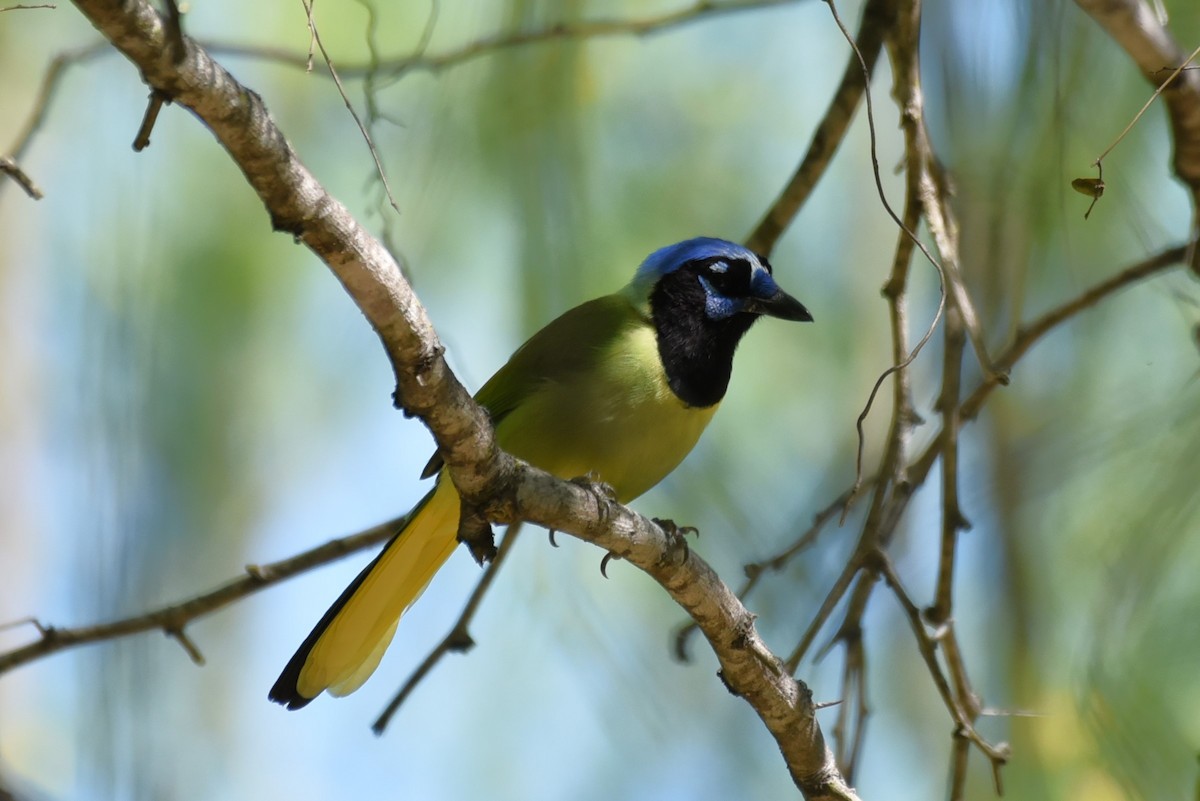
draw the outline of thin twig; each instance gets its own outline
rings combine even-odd
[[[959,419],[968,422],[976,416],[993,389],[1000,384],[999,376],[1006,373],[1046,333],[1117,291],[1166,269],[1179,266],[1189,251],[1189,245],[1184,245],[1166,250],[1126,269],[1092,287],[1021,328],[1015,340],[997,359],[998,372],[987,375],[975,391],[959,405]],[[927,447],[920,457],[910,463],[906,471],[907,484],[895,490],[887,507],[888,516],[878,524],[878,531],[890,531],[898,520],[915,489],[925,481],[932,466],[943,453],[943,430]],[[856,550],[831,590],[798,646],[785,662],[785,666],[794,671],[824,622],[860,570],[873,564],[873,555],[864,555]],[[868,569],[857,588],[842,627],[822,652],[835,643],[847,639],[859,622],[854,610],[865,608],[865,597],[875,582],[875,574]],[[976,710],[978,705],[965,679],[965,669],[959,654],[951,671],[961,670],[963,694],[968,710]],[[999,783],[999,769],[995,767],[995,780]]]
[[[474,616],[519,533],[522,526],[519,522],[509,526],[492,561],[488,564],[459,617],[442,641],[432,650],[412,673],[373,724],[372,731],[377,735],[383,734],[392,717],[430,671],[450,652],[462,653],[471,649],[475,643],[468,630]]]
[[[936,655],[937,642],[929,634],[921,618],[921,612],[906,591],[889,558],[882,552],[876,555],[879,569],[901,606],[910,625],[923,660],[946,707],[957,725],[959,733],[971,741],[997,768],[1007,762],[1011,754],[1011,749],[1006,743],[992,744],[975,730],[967,712],[957,700],[941,668]]]
[[[304,62],[306,72],[310,74],[313,70],[317,33],[312,11],[312,6],[315,0],[302,0],[306,15],[307,28],[309,33],[309,40],[306,58]],[[331,75],[335,74],[331,70]]]
[[[962,325],[970,341],[981,369],[986,373],[996,372],[985,342],[983,328],[960,267],[959,256],[959,227],[953,208],[949,201],[951,191],[943,169],[934,154],[923,114],[915,123],[915,144],[921,163],[921,197],[924,217],[937,247],[950,299],[958,309]],[[1002,374],[999,378],[1001,385],[1007,381],[1007,376]],[[914,92],[920,92],[919,87],[914,87]]]
[[[1006,372],[1012,370],[1018,361],[1043,337],[1078,314],[1095,306],[1113,294],[1138,282],[1186,264],[1195,242],[1166,249],[1126,268],[1096,284],[1019,328],[1012,342],[997,358],[997,367]],[[980,412],[994,390],[1000,383],[996,376],[986,376],[960,404],[959,417],[962,423],[972,421]],[[941,454],[943,432],[939,432],[926,447],[922,454],[908,466],[908,478],[914,486],[921,485]]]
[[[913,233],[918,224],[921,206],[919,195],[920,161],[915,155],[910,117],[920,111],[906,103],[911,90],[903,88],[903,80],[914,70],[903,69],[899,63],[903,54],[898,31],[906,27],[914,29],[908,36],[914,41],[920,13],[910,8],[910,20],[896,13],[886,39],[892,61],[897,96],[901,99],[902,123],[905,129],[908,169],[906,173],[904,218],[898,217],[886,197],[879,168],[873,101],[869,86],[865,90],[873,178],[881,203],[900,230],[889,279],[882,290],[888,301],[892,365],[878,376],[856,423],[857,440],[855,481],[842,517],[843,523],[862,486],[865,421],[885,380],[894,374],[891,422],[872,499],[855,549],[785,664],[794,672],[871,553],[879,549],[889,530],[887,522],[896,491],[909,486],[905,476],[908,443],[912,428],[919,419],[914,408],[907,369],[932,336],[945,306],[945,277],[941,267]],[[908,344],[907,285],[914,246],[920,249],[939,271],[941,295],[937,312],[919,343],[910,350]],[[839,16],[833,0],[826,1],[835,22],[865,69],[865,62]],[[852,612],[848,612],[842,631],[858,624],[850,622]],[[915,53],[902,57],[915,59]]]
[[[1142,0],[1075,0],[1122,47],[1156,90],[1146,106],[1162,93],[1170,125],[1173,150],[1172,166],[1175,174],[1188,188],[1191,194],[1192,216],[1190,239],[1195,241],[1200,234],[1200,78],[1184,69],[1200,52],[1200,47],[1185,59],[1182,49],[1167,30],[1164,17],[1153,15]],[[1200,250],[1193,250],[1187,257],[1193,272],[1200,276]],[[1178,65],[1166,81],[1159,79],[1160,67],[1163,63]],[[1115,146],[1115,142],[1097,159],[1098,163]],[[1144,112],[1144,107],[1125,130],[1130,128]],[[1096,188],[1102,190],[1101,182]]]
[[[60,81],[68,67],[105,55],[111,54],[112,50],[106,41],[101,40],[90,45],[74,50],[62,52],[53,58],[43,76],[39,90],[28,118],[9,150],[12,159],[21,162],[35,135],[43,124]]]
[[[938,270],[941,286],[939,309],[953,317],[953,327],[947,322],[946,337],[957,345],[946,352],[944,396],[952,409],[956,409],[964,329],[969,333],[986,375],[1003,379],[991,365],[969,295],[957,265],[957,227],[946,199],[946,185],[934,157],[924,122],[917,44],[920,21],[919,3],[903,3],[887,41],[894,75],[894,95],[901,110],[901,126],[905,135],[906,173],[905,232],[915,231],[920,218],[924,216],[939,248],[941,263],[922,250]],[[893,355],[897,367],[892,422],[880,474],[891,480],[877,485],[859,543],[787,663],[795,668],[857,574],[858,580],[840,628],[817,658],[839,641],[847,645],[846,660],[851,663],[860,660],[854,649],[861,647],[861,621],[878,577],[877,558],[882,554],[916,485],[907,469],[906,445],[915,415],[906,381],[905,362],[901,360],[906,326],[902,326],[911,249],[902,238],[893,262],[893,274],[884,291],[890,301]],[[948,523],[956,534],[962,518],[957,501],[957,438],[949,437],[950,443],[942,453],[948,460],[950,473],[947,509],[954,507]],[[860,436],[856,473],[862,475],[862,423],[883,381],[877,381],[857,425]],[[866,716],[859,718],[856,737],[862,737]],[[839,734],[846,736],[848,719],[839,720]],[[924,334],[927,342],[937,324],[937,318]],[[950,426],[957,431],[952,411]]]
[[[206,661],[202,653],[197,646],[186,633],[182,625],[176,626],[173,625],[164,627],[165,633],[170,637],[176,640],[185,651],[196,666],[204,666]]]
[[[852,53],[846,66],[840,83],[824,116],[815,128],[807,150],[799,165],[780,195],[766,212],[745,243],[748,249],[770,256],[776,242],[798,213],[829,165],[845,137],[872,74],[883,44],[884,37],[891,24],[892,0],[869,0],[863,10],[859,28],[854,37],[862,60]]]
[[[321,54],[342,99],[368,147],[375,164],[377,173],[384,188],[390,205],[398,214],[400,210],[392,192],[385,169],[371,135],[354,108],[320,36],[313,14],[313,7],[315,0],[302,0],[307,15],[310,34]]]
[[[27,616],[10,621],[0,623],[0,631],[13,629],[27,625],[33,626],[40,634],[44,635],[49,627],[41,623],[38,618],[31,616]]]
[[[55,9],[58,7],[53,4],[18,4],[0,8],[0,12],[19,10],[46,9]]]
[[[544,28],[486,36],[456,48],[433,54],[427,52],[428,41],[424,34],[412,53],[401,57],[379,58],[340,67],[339,74],[345,79],[361,79],[369,74],[393,82],[409,72],[422,71],[436,73],[509,49],[554,41],[585,40],[626,36],[650,36],[726,14],[754,11],[799,4],[801,0],[748,0],[744,2],[722,3],[700,0],[690,6],[664,14],[632,19],[600,19],[570,23],[556,23]],[[265,60],[311,71],[312,66],[308,58],[285,49],[211,41],[199,43],[214,54]]]
[[[166,18],[167,48],[174,62],[179,65],[186,56],[186,48],[182,28],[182,19],[177,0],[162,0],[167,10]]]
[[[505,33],[479,39],[461,47],[432,55],[421,53],[401,58],[381,61],[377,68],[382,75],[395,79],[410,71],[438,72],[496,52],[526,45],[557,40],[577,40],[621,36],[647,36],[702,20],[726,14],[796,4],[799,0],[749,0],[744,2],[718,3],[711,0],[698,0],[692,5],[658,15],[629,19],[598,19],[567,23],[557,23],[538,29]],[[366,71],[366,67],[345,68],[344,73],[348,75]]]
[[[1183,63],[1174,69],[1171,73],[1156,89],[1150,97],[1111,144],[1094,160],[1092,166],[1098,167],[1105,157],[1118,146],[1154,102],[1200,53],[1200,45],[1187,58]]]
[[[950,770],[951,774],[949,796],[949,801],[962,801],[965,797],[965,788],[969,762],[970,742],[960,731],[956,730],[952,735]]]
[[[381,58],[379,44],[379,28],[376,5],[372,0],[357,0],[367,14],[365,33],[368,57],[367,71],[362,75],[363,84],[362,91],[366,106],[366,128],[373,140],[377,137],[379,121],[383,120],[399,124],[383,112],[379,103],[378,71]],[[406,279],[410,278],[406,261],[400,256],[400,248],[395,239],[395,217],[387,212],[383,207],[385,200],[395,210],[397,205],[386,183],[382,181],[372,181],[374,213],[378,214],[382,225],[381,238],[388,250],[394,254]],[[413,55],[423,55],[432,39],[440,13],[440,3],[436,0],[431,0],[429,11]],[[378,167],[372,177],[377,179],[381,174]]]
[[[1121,290],[1164,271],[1185,265],[1195,243],[1190,243],[1166,249],[1126,268],[1103,280],[1019,328],[1012,342],[997,358],[997,367],[1006,372],[1012,370],[1017,363],[1038,341],[1057,327]],[[960,404],[959,415],[961,423],[972,421],[980,412],[1000,382],[995,375],[985,377]],[[913,487],[921,485],[941,454],[943,432],[939,432],[926,447],[922,454],[909,464],[907,474]]]
[[[966,671],[965,659],[958,641],[954,621],[950,619],[938,625],[935,636],[941,648],[957,703],[973,726],[982,712],[982,702],[979,696],[973,689]],[[961,801],[965,787],[968,758],[969,742],[956,730],[951,747],[951,801]],[[999,785],[999,772],[994,770],[998,789]],[[928,609],[924,617],[929,618]]]
[[[934,625],[941,625],[951,618],[953,607],[953,583],[956,572],[956,556],[958,535],[967,525],[958,500],[958,462],[959,400],[964,334],[957,307],[948,309],[945,328],[945,344],[942,391],[939,401],[943,421],[941,438],[942,486],[941,542],[934,604],[926,613],[928,620]]]
[[[0,173],[7,175],[15,181],[32,199],[39,200],[43,198],[44,194],[30,176],[10,157],[0,157]]]
[[[1092,166],[1098,170],[1097,178],[1077,178],[1072,181],[1072,187],[1078,191],[1091,197],[1092,201],[1085,212],[1084,219],[1088,219],[1097,202],[1103,195],[1106,188],[1103,179],[1102,162],[1122,141],[1154,102],[1200,53],[1200,47],[1197,47],[1184,62],[1174,69],[1170,74],[1155,90],[1150,97],[1111,144],[1093,161]]]
[[[892,374],[905,369],[915,360],[930,339],[942,315],[945,305],[946,280],[944,270],[925,245],[918,239],[911,226],[907,225],[896,213],[888,201],[883,187],[877,152],[877,136],[875,127],[873,102],[869,84],[863,86],[867,113],[872,171],[877,193],[885,210],[895,223],[915,244],[939,273],[941,297],[934,317],[921,339],[903,361],[895,362],[880,375],[856,424],[858,435],[858,445],[856,463],[856,488],[861,484],[862,470],[862,456],[864,445],[863,423],[869,413],[879,387],[886,378]],[[866,61],[838,13],[834,0],[824,0],[829,8],[835,23],[854,52],[864,75],[868,74]],[[909,109],[903,107],[902,120],[907,117]]]
[[[936,636],[946,660],[947,670],[958,702],[972,723],[981,715],[983,705],[980,697],[973,689],[967,673],[961,647],[957,638],[956,628],[952,620],[936,627]]]
[[[997,367],[1006,372],[1041,338],[1059,325],[1080,313],[1095,306],[1110,295],[1144,279],[1183,263],[1195,245],[1194,241],[1187,244],[1166,249],[1122,270],[1019,328],[1013,342],[997,359]],[[973,419],[990,393],[1000,382],[989,376],[962,402],[961,415],[964,420]]]
[[[722,3],[701,0],[691,6],[661,15],[628,19],[601,19],[571,23],[556,23],[544,28],[528,31],[497,34],[480,38],[460,47],[434,54],[427,53],[428,40],[424,35],[412,53],[401,57],[391,57],[343,66],[338,71],[346,79],[358,79],[370,74],[395,80],[409,72],[423,71],[435,73],[509,49],[548,42],[629,36],[650,36],[726,14],[754,11],[789,5],[798,5],[801,0],[750,0],[746,2]],[[211,53],[265,60],[312,71],[306,57],[285,49],[212,41],[200,42]]]
[[[842,696],[848,699],[853,697],[855,701],[846,703],[840,710],[833,732],[838,745],[838,761],[848,780],[852,782],[865,740],[866,727],[870,716],[870,708],[867,697],[867,656],[861,623],[862,616],[876,579],[874,574],[863,573],[851,597],[849,608],[842,627],[825,650],[835,642],[841,642],[845,649],[845,655],[843,663]]]
[[[227,606],[260,590],[384,541],[402,527],[406,518],[400,517],[342,538],[336,539],[283,560],[261,566],[249,565],[244,575],[229,581],[215,590],[138,615],[110,622],[75,628],[57,628],[26,617],[22,622],[32,622],[40,632],[40,639],[29,644],[0,654],[0,675],[18,666],[75,646],[104,641],[153,630],[161,630],[174,637],[187,648],[188,641],[182,637],[183,628],[192,621]],[[200,653],[193,645],[188,654],[195,659]]]
[[[150,137],[162,107],[171,101],[165,93],[158,90],[152,90],[149,96],[146,110],[141,124],[135,137],[132,147],[135,152],[140,152],[146,149],[150,144]]]
[[[784,663],[789,672],[795,673],[808,650],[842,598],[853,583],[855,577],[861,569],[861,556],[857,547],[830,588],[818,609],[814,614],[801,638]],[[836,642],[836,638],[832,642]]]

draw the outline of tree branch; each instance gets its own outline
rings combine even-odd
[[[36,100],[27,120],[4,159],[19,170],[19,166],[34,136],[44,122],[51,102],[67,67],[85,61],[110,51],[108,43],[101,41],[87,47],[61,53],[52,60],[43,77]],[[40,189],[33,185],[38,194],[34,195],[18,175],[13,175],[14,179],[28,193],[37,199],[41,196]],[[0,181],[0,190],[6,184]],[[10,170],[5,169],[5,173],[11,174]]]
[[[360,62],[339,67],[339,73],[346,78],[370,78],[385,86],[412,72],[438,73],[502,51],[554,41],[584,40],[625,36],[650,36],[723,15],[798,4],[801,0],[742,0],[735,2],[718,3],[711,0],[699,0],[691,5],[670,12],[644,17],[583,20],[572,23],[558,23],[530,30],[499,33],[479,38],[464,45],[432,54],[427,52],[428,36],[424,34],[412,54],[404,56],[374,57],[366,63]],[[200,43],[213,54],[266,60],[311,71],[312,66],[310,57],[284,49],[224,42],[206,41]]]
[[[32,199],[39,200],[45,195],[30,176],[11,157],[3,156],[0,160],[0,174],[6,175],[13,179]]]
[[[691,5],[676,10],[642,18],[585,20],[573,23],[559,23],[533,30],[504,33],[479,39],[462,47],[436,54],[427,54],[420,46],[414,56],[380,60],[377,64],[342,69],[346,76],[371,73],[394,80],[409,72],[416,71],[438,72],[502,50],[555,40],[579,40],[618,36],[646,36],[719,15],[793,4],[799,0],[742,0],[738,2],[719,3],[712,0],[698,0]]]
[[[74,628],[58,628],[30,618],[24,621],[36,627],[41,635],[40,639],[29,644],[0,654],[0,675],[21,665],[73,647],[155,630],[160,630],[178,640],[194,661],[200,662],[198,648],[187,649],[190,641],[184,639],[183,630],[192,621],[223,608],[263,589],[310,570],[385,541],[405,524],[406,517],[399,517],[345,537],[333,540],[289,558],[261,566],[248,565],[244,575],[233,579],[212,591],[138,615],[110,622]]]
[[[852,50],[841,81],[825,114],[815,129],[809,147],[792,177],[772,206],[768,209],[746,242],[746,246],[756,252],[769,255],[778,239],[799,212],[835,155],[848,130],[874,70],[886,33],[894,22],[894,0],[869,0],[863,10],[859,28],[854,38],[858,51]]]
[[[912,630],[922,657],[947,708],[958,727],[956,733],[967,738],[991,760],[998,794],[1002,794],[999,774],[999,770],[1007,761],[1011,754],[1011,748],[1006,744],[992,745],[974,729],[971,718],[956,697],[937,660],[937,640],[926,630],[919,610],[908,594],[886,554],[880,553],[878,557],[884,577],[904,611]]]

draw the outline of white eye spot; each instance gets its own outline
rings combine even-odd
[[[722,274],[726,273],[730,266],[725,262],[721,261],[717,261],[709,265],[709,270],[711,273]]]

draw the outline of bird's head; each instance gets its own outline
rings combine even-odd
[[[782,290],[774,279],[771,266],[767,259],[736,243],[716,238],[697,237],[659,249],[646,258],[638,270],[629,288],[638,300],[648,303],[652,312],[671,305],[673,313],[692,316],[715,324],[743,316],[738,322],[746,326],[757,316],[765,315],[793,321],[811,321],[812,317],[804,305]]]
[[[776,282],[767,259],[738,244],[724,240],[704,237],[687,240],[655,251],[642,263],[627,290],[632,300],[646,308],[656,332],[660,357],[672,389],[687,405],[707,407],[721,400],[727,387],[734,352],[742,336],[758,318],[765,315],[791,321],[812,321],[811,315],[803,304],[782,290]]]

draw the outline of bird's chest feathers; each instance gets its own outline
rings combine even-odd
[[[623,502],[640,495],[663,478],[691,451],[717,407],[690,408],[670,390],[658,353],[654,330],[646,326],[632,326],[609,344],[596,369],[545,384],[497,429],[503,448],[565,479],[593,472],[614,488]]]
[[[616,423],[621,418],[636,420],[635,428],[653,438],[685,442],[689,451],[713,415],[716,405],[705,408],[688,407],[671,389],[659,355],[656,337],[652,329],[640,326],[628,331],[613,348],[609,358],[603,361],[602,377],[591,400],[600,416],[610,418]]]

